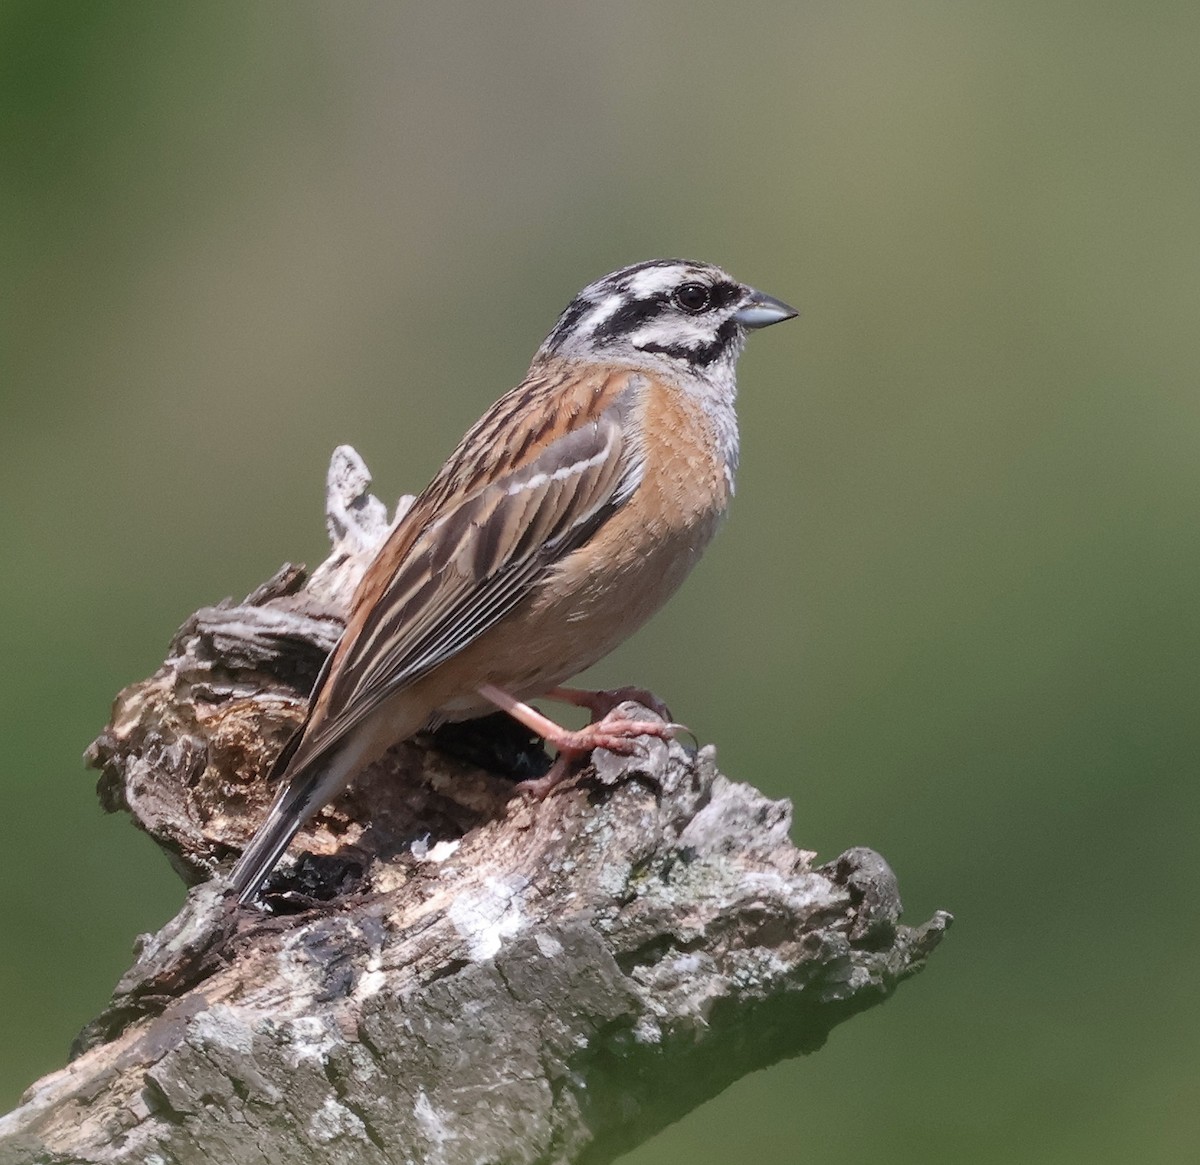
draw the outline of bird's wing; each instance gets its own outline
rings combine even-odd
[[[334,744],[387,699],[463,649],[515,607],[550,566],[584,542],[629,499],[640,480],[643,462],[640,443],[631,437],[628,420],[644,378],[616,372],[580,380],[558,373],[532,377],[495,404],[466,436],[381,549],[359,587],[346,631],[313,697],[301,742],[285,763],[289,772],[301,768]]]

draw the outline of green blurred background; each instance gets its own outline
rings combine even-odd
[[[649,684],[719,753],[725,771],[796,803],[795,841],[828,857],[856,843],[878,848],[897,868],[911,921],[945,906],[959,919],[929,969],[882,1008],[849,1022],[818,1055],[746,1079],[627,1158],[631,1162],[1178,1162],[1192,1159],[1200,1129],[1197,885],[1197,499],[1200,488],[1200,7],[1193,3],[883,3],[70,4],[41,1],[0,5],[0,651],[0,772],[5,800],[0,851],[0,1108],[53,1067],[128,964],[133,937],[172,916],[183,890],[153,846],[120,819],[102,817],[80,758],[120,687],[154,670],[175,627],[197,606],[251,589],[284,561],[321,559],[323,468],[335,443],[356,444],[388,499],[424,483],[468,423],[519,375],[558,311],[583,283],[623,263],[674,253],[712,260],[803,309],[801,320],[755,338],[742,364],[743,469],[732,519],[685,591],[653,624],[595,671],[596,682]]]

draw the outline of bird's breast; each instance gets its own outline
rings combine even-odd
[[[644,454],[644,472],[632,497],[593,537],[550,569],[518,611],[488,635],[495,684],[529,697],[563,682],[605,656],[661,608],[686,578],[716,531],[731,496],[730,470],[712,420],[702,406],[661,389],[648,391],[636,421]]]
[[[460,719],[486,712],[491,707],[476,694],[478,683],[490,682],[520,698],[534,698],[592,665],[625,640],[668,600],[693,568],[718,527],[730,499],[732,468],[724,454],[726,444],[707,408],[679,393],[652,383],[631,420],[630,440],[643,451],[644,467],[640,481],[630,498],[588,541],[554,565],[515,610],[468,647],[445,671],[473,678],[469,685],[459,683],[451,698],[439,700],[439,718]]]

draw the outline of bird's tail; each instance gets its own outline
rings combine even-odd
[[[279,790],[265,819],[232,869],[231,880],[239,903],[245,903],[254,898],[296,834],[309,818],[341,791],[354,770],[357,757],[353,749],[335,746],[287,778]]]

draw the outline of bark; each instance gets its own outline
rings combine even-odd
[[[514,793],[512,780],[544,772],[547,757],[525,731],[499,715],[400,744],[303,832],[272,882],[263,908],[232,907],[221,875],[266,808],[265,768],[302,714],[305,694],[338,634],[349,593],[390,523],[355,452],[339,448],[330,469],[326,511],[334,553],[313,575],[289,566],[244,601],[200,610],[182,626],[160,671],[118,696],[109,726],[88,751],[105,808],[125,811],[162,846],[191,889],[181,913],[157,935],[144,936],[108,1007],[80,1036],[70,1065],[34,1084],[0,1126],[0,1162],[267,1162],[596,1163],[609,1161],[750,1071],[819,1047],[835,1024],[881,1001],[922,965],[951,920],[941,911],[920,927],[901,926],[897,883],[882,857],[857,848],[822,866],[789,841],[790,807],[719,774],[713,750],[645,739],[643,755],[625,758],[598,751],[586,771],[538,805]]]

